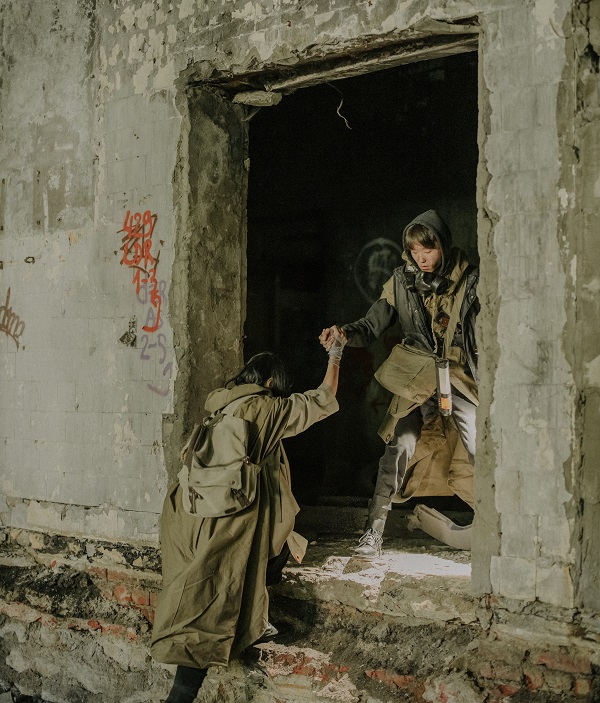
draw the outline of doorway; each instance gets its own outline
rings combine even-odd
[[[477,53],[462,54],[413,63],[297,90],[275,106],[261,109],[249,122],[250,167],[248,189],[247,298],[244,357],[269,349],[280,355],[294,376],[293,390],[302,391],[320,384],[327,359],[317,339],[322,327],[356,321],[379,296],[382,285],[400,261],[402,228],[419,213],[434,207],[448,221],[456,245],[464,249],[473,263],[477,263],[476,218],[477,124]],[[339,392],[340,412],[302,435],[285,441],[293,470],[294,491],[302,504],[323,504],[334,498],[369,498],[383,445],[376,433],[390,398],[372,377],[374,371],[400,337],[400,330],[391,330],[368,349],[347,349],[343,359]]]

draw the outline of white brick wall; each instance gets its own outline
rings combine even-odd
[[[26,324],[19,349],[5,334],[0,334],[0,491],[10,498],[41,501],[33,513],[20,512],[19,503],[1,518],[11,524],[30,521],[39,528],[82,531],[103,536],[106,529],[115,537],[156,533],[156,517],[163,501],[166,475],[162,451],[162,414],[171,411],[175,371],[167,298],[173,254],[172,174],[179,135],[179,118],[173,106],[173,93],[153,97],[133,95],[133,86],[128,83],[121,98],[95,101],[86,52],[87,23],[71,3],[59,7],[65,27],[71,21],[75,38],[70,47],[56,50],[61,37],[48,35],[51,16],[39,11],[29,30],[39,37],[39,54],[33,64],[27,47],[18,42],[19,27],[15,26],[13,51],[17,77],[25,65],[53,101],[55,114],[30,99],[18,107],[27,85],[17,79],[4,82],[4,143],[0,150],[0,172],[7,174],[4,230],[0,237],[0,298],[11,288],[11,306]],[[163,324],[156,333],[143,337],[148,307],[131,283],[133,272],[120,265],[121,230],[127,209],[158,214],[152,253],[161,252],[157,274],[161,282]],[[32,196],[40,209],[53,194],[49,176],[57,171],[64,174],[65,201],[57,204],[50,200],[49,212],[60,211],[71,230],[45,216],[38,225],[33,216]],[[119,342],[133,316],[137,318],[138,347],[130,349]],[[52,124],[52,113],[64,120],[59,130]],[[72,519],[58,519],[67,504]],[[20,15],[5,16],[9,27]],[[36,263],[25,264],[24,259],[33,256]],[[96,193],[88,186],[96,180]]]

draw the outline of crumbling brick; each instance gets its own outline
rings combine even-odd
[[[588,696],[591,691],[591,684],[589,679],[579,678],[575,680],[574,685],[573,691],[576,695],[581,696]]]
[[[113,592],[115,599],[121,604],[129,604],[133,603],[133,599],[131,594],[128,588],[122,585],[118,585],[114,588]]]
[[[574,681],[573,677],[566,673],[553,670],[547,670],[544,676],[547,689],[552,692],[557,693],[564,693],[572,690],[574,685]]]
[[[515,695],[521,691],[521,686],[510,684],[500,684],[498,689],[503,696],[508,697]]]
[[[544,677],[542,673],[538,668],[529,667],[524,669],[524,679],[526,687],[530,690],[534,691],[540,689],[544,684]]]
[[[589,657],[579,656],[574,656],[564,651],[553,651],[549,650],[541,653],[535,659],[535,663],[539,664],[558,671],[569,673],[591,674],[591,665]]]
[[[415,687],[424,685],[417,678],[411,675],[406,675],[398,674],[381,669],[375,670],[366,670],[365,673],[371,679],[382,682],[399,689],[406,689],[404,688],[414,689]]]
[[[493,667],[489,661],[481,661],[477,666],[475,670],[483,677],[487,679],[495,679],[495,672]]]
[[[519,682],[523,679],[523,673],[521,668],[516,668],[500,663],[493,667],[495,679],[506,681]]]

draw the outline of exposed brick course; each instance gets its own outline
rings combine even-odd
[[[480,601],[480,624],[456,623],[450,615],[418,643],[414,638],[427,632],[431,625],[425,618],[418,625],[399,600],[395,614],[391,614],[389,600],[384,600],[386,612],[378,612],[375,601],[371,601],[371,612],[362,612],[353,605],[356,599],[349,586],[348,576],[353,573],[361,583],[366,565],[342,572],[339,582],[328,565],[321,572],[315,564],[290,568],[283,583],[270,593],[275,614],[290,619],[298,632],[295,643],[259,645],[256,663],[274,691],[296,691],[297,699],[320,691],[320,696],[357,698],[364,686],[376,700],[396,700],[395,695],[416,703],[499,703],[514,699],[534,703],[537,696],[563,695],[565,703],[583,702],[592,693],[593,663],[600,658],[600,649],[564,632],[571,645],[541,644],[540,635],[535,634],[537,645],[523,638],[522,628],[512,631],[508,625],[492,632],[483,623],[509,617],[503,607],[516,607],[494,596]],[[156,572],[110,564],[100,565],[94,561],[78,564],[94,581],[101,593],[103,617],[77,617],[77,601],[71,601],[71,610],[60,615],[43,611],[51,603],[32,596],[33,590],[21,590],[30,603],[0,602],[0,611],[14,626],[35,627],[52,633],[71,632],[82,638],[100,636],[104,650],[125,652],[129,646],[147,651],[149,629],[160,581]],[[44,551],[53,540],[40,534],[29,540],[19,534],[19,548],[3,543],[10,553],[1,558],[26,574],[31,562],[31,544]],[[70,560],[42,551],[39,555],[51,579],[65,574]],[[448,578],[438,582],[435,576],[421,579],[422,594],[435,587],[457,595],[456,586]],[[306,600],[308,583],[312,589],[311,607],[319,610],[312,627],[293,616],[309,605]],[[110,551],[112,558],[123,563],[126,559],[114,543]],[[246,675],[252,675],[254,665],[252,657],[244,662]],[[406,657],[415,648],[425,649],[421,658]],[[408,578],[393,572],[389,573],[396,584]],[[322,589],[314,582],[317,573],[326,579]],[[273,702],[278,699],[288,703],[291,699],[273,694]],[[32,585],[41,580],[40,572],[36,570]],[[313,547],[313,560],[319,553],[319,547]],[[100,548],[96,554],[107,554],[109,550]],[[462,598],[473,599],[464,591]]]

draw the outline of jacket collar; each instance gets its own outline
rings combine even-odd
[[[211,413],[217,412],[225,407],[232,402],[246,396],[257,395],[271,395],[271,390],[257,384],[243,384],[225,388],[220,388],[210,392],[206,400],[205,409]]]

